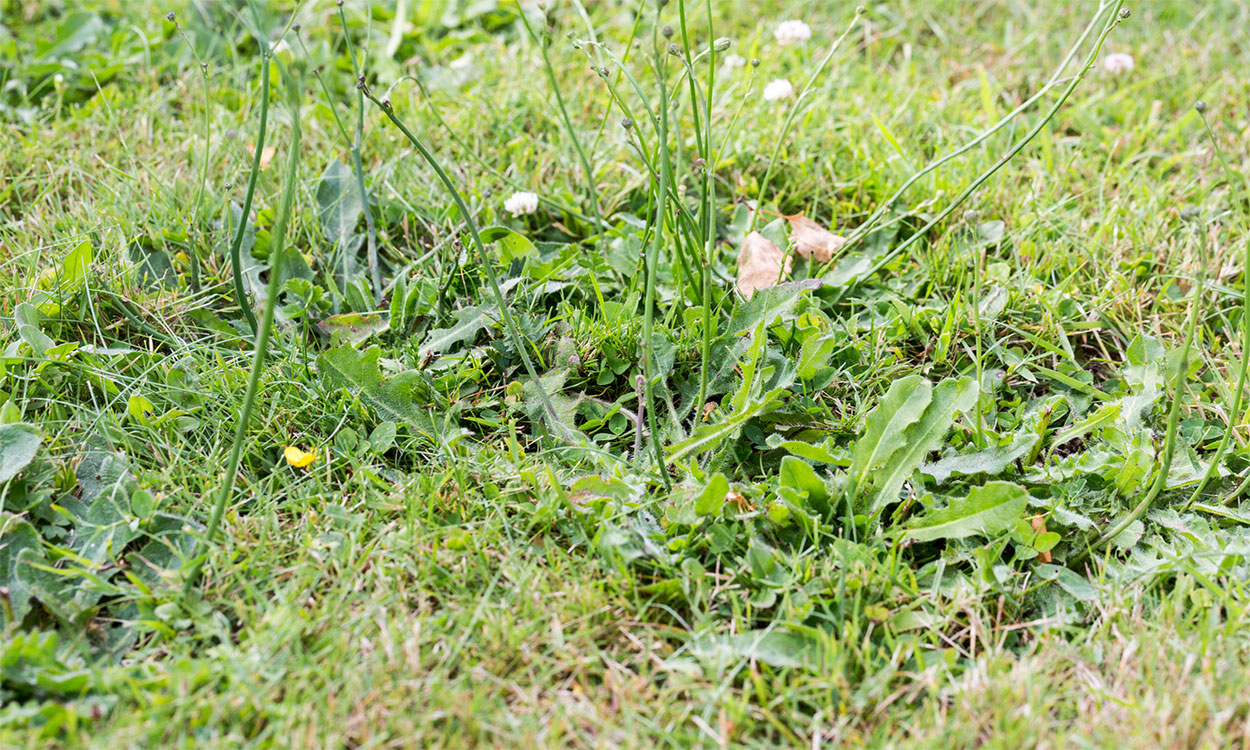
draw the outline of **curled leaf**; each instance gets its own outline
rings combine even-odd
[[[802,258],[814,257],[817,262],[829,262],[833,256],[846,242],[845,238],[835,234],[802,214],[784,217],[790,222],[791,230],[790,238],[794,244],[795,253]]]
[[[790,271],[790,259],[770,241],[758,232],[753,232],[744,239],[738,254],[737,287],[745,299],[750,300],[756,291],[774,286]]]

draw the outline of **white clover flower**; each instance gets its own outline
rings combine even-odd
[[[782,79],[775,79],[767,84],[763,91],[763,97],[765,101],[772,102],[779,101],[790,98],[794,96],[794,90],[793,86],[788,80]]]
[[[538,209],[539,201],[537,194],[532,192],[517,192],[505,200],[504,207],[513,217],[518,217],[522,215],[533,213]]]
[[[743,67],[746,63],[746,59],[737,54],[732,53],[724,57],[723,64],[725,67],[730,69]]]
[[[780,23],[774,31],[774,36],[778,43],[784,46],[805,42],[811,38],[812,34],[810,27],[805,22],[798,20],[788,20]]]
[[[1124,53],[1110,53],[1103,58],[1102,67],[1108,72],[1114,74],[1124,74],[1133,70],[1134,66],[1134,59],[1130,54]]]

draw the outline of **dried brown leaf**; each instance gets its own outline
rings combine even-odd
[[[790,259],[770,241],[758,232],[753,232],[744,239],[738,254],[737,285],[739,291],[745,299],[750,300],[756,291],[776,285],[791,268]]]
[[[276,153],[276,147],[272,146],[265,146],[262,150],[260,160],[260,167],[263,169],[267,167]],[[255,154],[255,144],[249,146],[249,153],[254,156]]]
[[[794,244],[796,254],[804,258],[814,257],[817,262],[828,262],[832,257],[845,243],[845,238],[835,234],[802,214],[785,217],[791,224],[791,239]]]

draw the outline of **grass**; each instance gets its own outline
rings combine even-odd
[[[1096,48],[1116,4],[901,2],[856,9],[819,2],[717,3],[627,3],[550,3],[521,22],[512,3],[413,2],[397,22],[391,4],[230,4],[0,0],[0,347],[0,744],[7,746],[537,746],[1224,747],[1248,743],[1247,510],[1240,489],[1250,458],[1240,412],[1250,155],[1244,130],[1246,8],[1238,2],[1136,4]],[[734,291],[741,242],[753,226],[791,258],[794,281],[745,300]],[[851,240],[827,267],[802,257],[783,218],[800,212]],[[760,95],[769,80],[809,81],[804,98],[771,104]],[[780,47],[771,30],[788,17],[811,24],[811,41]],[[517,190],[538,193],[538,211],[511,217],[502,205]],[[1131,52],[1136,68],[1114,75],[1100,64],[1109,52]],[[983,143],[895,190],[1002,121]],[[283,458],[288,446],[317,455],[304,469]],[[256,148],[263,90],[270,98],[263,149]],[[255,356],[254,325],[271,333],[267,357]],[[277,44],[262,87],[263,46]],[[1006,118],[1054,79],[1053,90]],[[222,486],[237,449],[238,479]]]

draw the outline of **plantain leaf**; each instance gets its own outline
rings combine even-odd
[[[1027,454],[1035,446],[1039,439],[1037,433],[1016,435],[1011,441],[1003,445],[997,445],[972,453],[945,457],[935,462],[924,465],[921,469],[923,473],[932,477],[938,484],[942,484],[952,475],[969,476],[977,474],[996,475],[1007,469],[1013,462]]]
[[[865,420],[865,432],[855,445],[850,472],[853,479],[858,483],[863,483],[873,471],[879,468],[897,451],[902,447],[902,436],[907,427],[921,419],[925,409],[932,399],[932,384],[918,375],[911,375],[894,382],[877,407],[868,413]]]
[[[1027,506],[1029,494],[1023,487],[1009,482],[995,481],[972,490],[966,498],[952,500],[948,506],[931,511],[910,524],[904,538],[908,540],[925,542],[940,539],[957,539],[977,535],[989,537],[1008,531],[1022,518]]]
[[[869,415],[867,432],[856,448],[856,454],[851,473],[857,487],[867,499],[867,513],[874,516],[888,504],[896,501],[903,483],[920,465],[927,454],[938,447],[950,427],[957,412],[966,411],[976,403],[978,389],[973,378],[947,379],[934,387],[918,376],[910,376],[894,383],[880,406]]]

